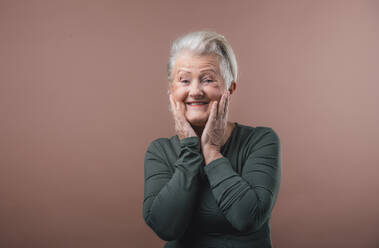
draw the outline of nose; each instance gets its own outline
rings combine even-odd
[[[199,82],[198,80],[194,79],[190,86],[189,93],[190,96],[195,98],[196,97],[203,96],[204,94],[202,87],[202,86]]]

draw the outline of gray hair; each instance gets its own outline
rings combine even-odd
[[[219,55],[220,60],[220,71],[228,90],[233,81],[237,81],[238,68],[236,58],[234,53],[231,47],[224,36],[215,32],[211,31],[199,31],[186,34],[178,38],[174,41],[172,46],[169,60],[167,66],[167,77],[169,82],[173,82],[172,73],[176,60],[177,56],[184,50],[188,50],[196,54],[201,55],[214,54]]]

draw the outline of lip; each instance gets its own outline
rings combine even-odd
[[[207,104],[210,102],[208,101],[188,101],[190,102],[186,102],[186,104],[195,103],[203,103]]]
[[[193,107],[200,107],[209,105],[207,104],[200,104],[198,105],[188,105],[186,106]]]
[[[186,102],[186,106],[193,108],[198,108],[205,107],[210,103],[206,101],[189,101],[191,102]],[[195,104],[196,105],[190,105],[190,103],[195,103]],[[196,103],[205,103],[203,104],[196,104]]]

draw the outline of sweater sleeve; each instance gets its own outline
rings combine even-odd
[[[144,190],[143,213],[144,220],[161,239],[168,241],[177,239],[185,232],[190,221],[194,209],[197,193],[199,186],[199,171],[201,166],[204,166],[204,160],[200,150],[200,141],[198,137],[194,136],[180,140],[180,152],[177,160],[174,165],[174,173],[170,168],[169,162],[165,157],[165,153],[162,147],[157,140],[151,143],[146,152],[144,163]]]
[[[234,171],[228,159],[224,157],[214,160],[204,167],[204,171],[208,178],[211,189],[214,196],[219,207],[228,221],[230,222],[233,227],[242,232],[253,230],[258,230],[267,220],[270,217],[279,192],[282,172],[281,165],[281,146],[279,138],[275,131],[271,128],[266,128],[264,133],[258,138],[252,149],[251,148],[243,167],[241,176]]]

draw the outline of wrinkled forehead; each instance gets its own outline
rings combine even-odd
[[[219,74],[220,70],[219,64],[219,60],[218,55],[214,54],[211,54],[199,55],[192,52],[184,51],[180,53],[176,59],[174,67],[174,72],[175,74],[179,73],[188,72],[197,73],[205,71],[212,73]]]

